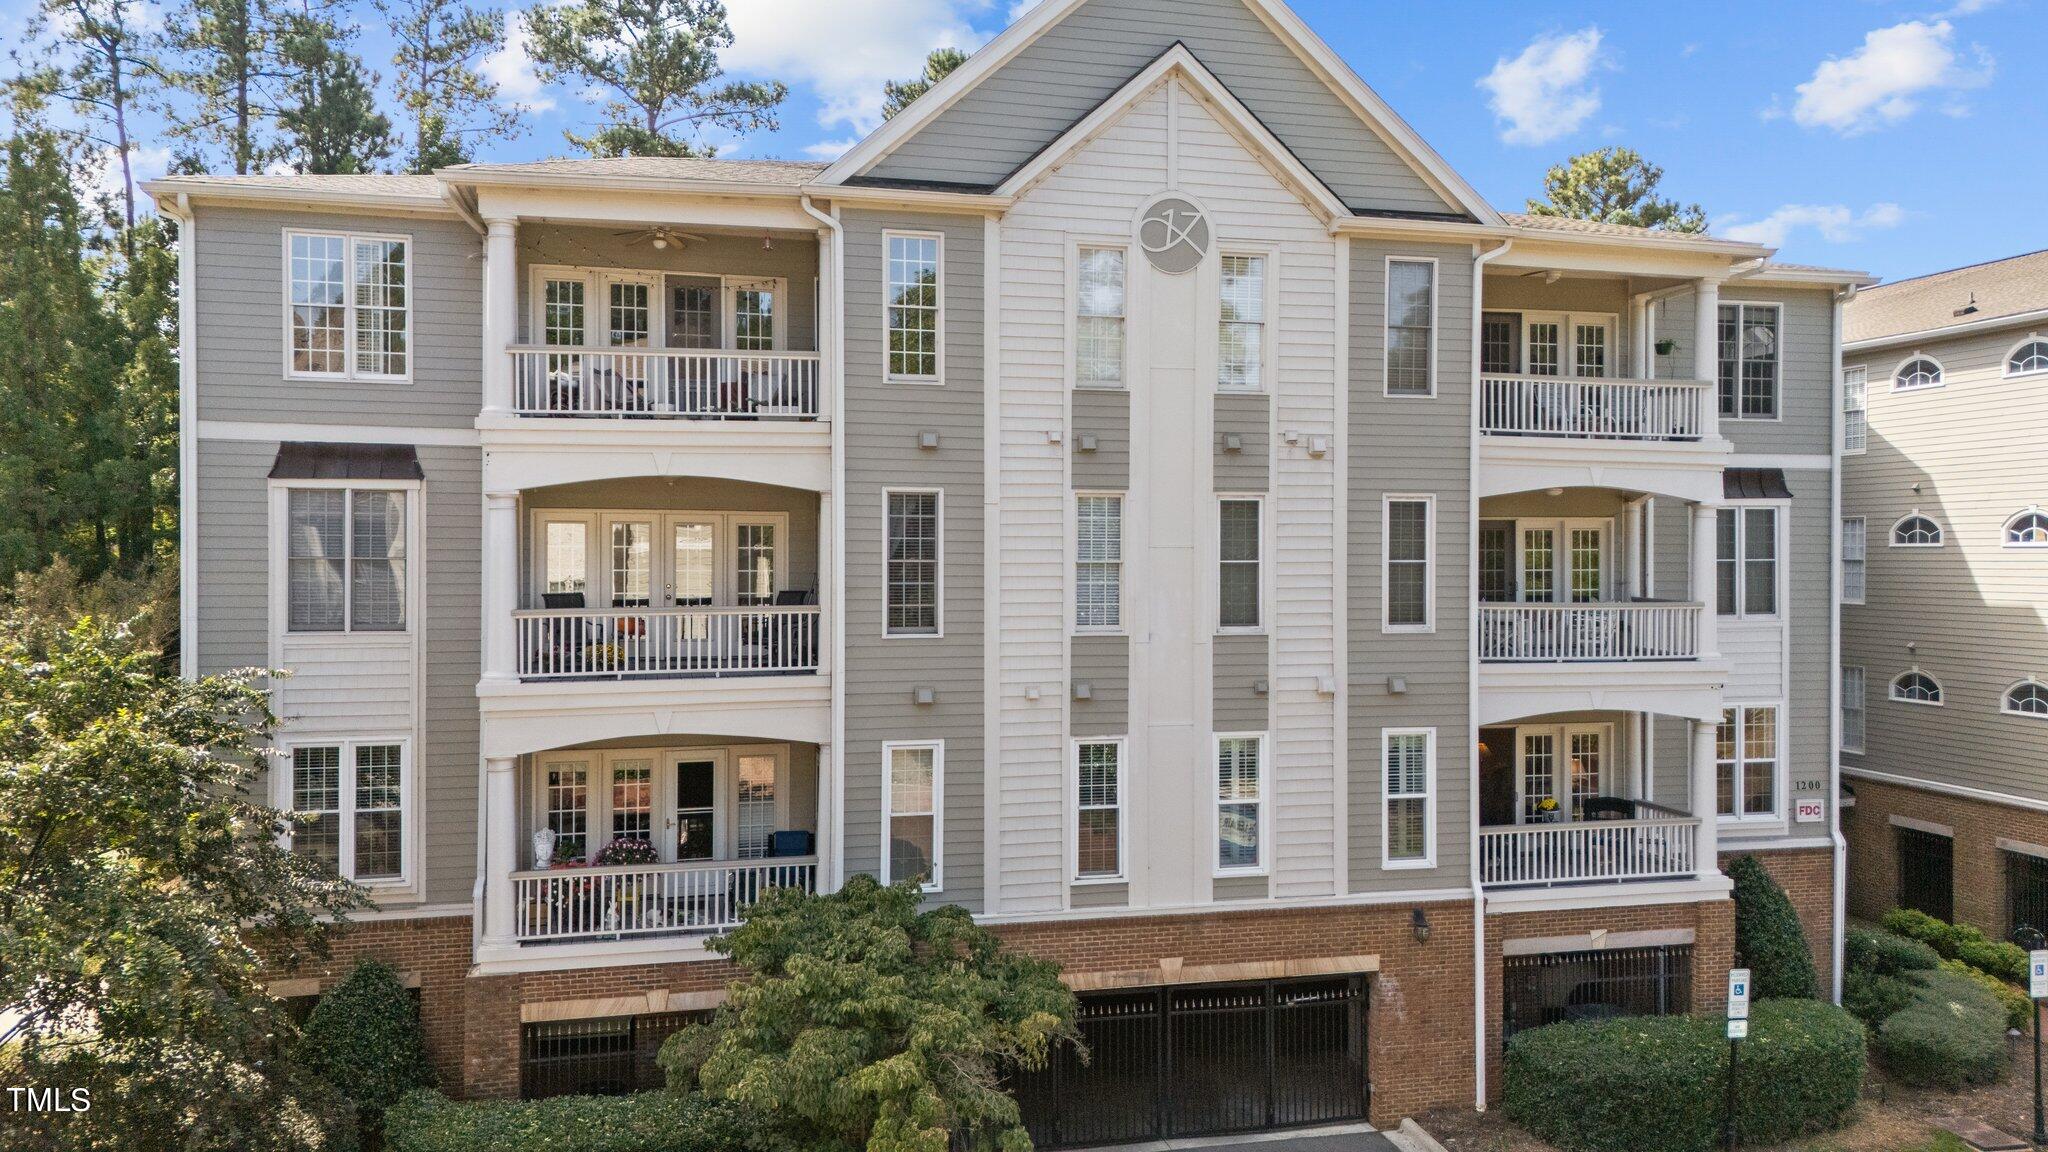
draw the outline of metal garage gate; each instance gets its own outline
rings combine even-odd
[[[1093,1056],[1085,1066],[1073,1048],[1062,1049],[1044,1070],[1020,1077],[1014,1086],[1032,1139],[1041,1149],[1233,1132],[1364,1119],[1368,1105],[1365,977],[1268,983],[1194,986],[1081,996],[1078,1023]]]

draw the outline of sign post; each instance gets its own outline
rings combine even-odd
[[[2038,1148],[2048,1144],[2048,1116],[2044,1116],[2042,1066],[2042,1001],[2048,998],[2048,949],[2036,949],[2029,953],[2029,995],[2033,1003],[2034,1111],[2033,1143]]]
[[[1730,1047],[1726,1099],[1726,1146],[1729,1152],[1738,1152],[1737,1108],[1738,1094],[1737,1083],[1740,1041],[1748,1036],[1750,997],[1750,971],[1745,968],[1736,968],[1729,971],[1726,1003],[1727,1033]]]

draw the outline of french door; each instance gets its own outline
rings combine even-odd
[[[590,860],[614,838],[653,843],[662,862],[757,859],[771,855],[774,832],[790,827],[788,748],[780,744],[666,750],[588,751],[546,754],[535,758],[530,826],[556,832],[555,859]]]
[[[1612,316],[1556,313],[1532,313],[1521,316],[1521,359],[1527,375],[1602,378],[1617,374],[1616,322]],[[1489,314],[1488,319],[1495,346],[1489,358],[1499,364],[1512,360],[1504,342],[1512,338],[1513,330],[1501,314]]]
[[[1529,603],[1598,602],[1610,592],[1611,524],[1603,520],[1569,521],[1488,521],[1482,523],[1480,534],[1480,593],[1482,602],[1497,603],[1517,601]]]
[[[1563,726],[1518,728],[1516,738],[1518,823],[1580,820],[1585,801],[1606,794],[1613,771],[1606,754],[1612,746],[1610,725],[1571,725]]]
[[[789,544],[787,516],[777,513],[616,512],[592,513],[544,510],[535,514],[534,585],[544,596],[581,595],[583,607],[696,607],[769,605],[786,588]]]

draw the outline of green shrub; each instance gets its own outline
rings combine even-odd
[[[1954,1088],[1997,1081],[2006,1063],[2005,1011],[1996,998],[1974,979],[1939,969],[1914,977],[1920,985],[1910,1003],[1887,1018],[1875,1032],[1875,1051],[1890,1076],[1911,1086]]]
[[[1867,970],[1847,969],[1843,975],[1843,1007],[1874,1031],[1887,1019],[1913,1001],[1918,985],[1905,976]]]
[[[300,1063],[324,1081],[336,1086],[353,1102],[366,1132],[376,1132],[384,1112],[412,1089],[431,1086],[434,1080],[413,998],[393,968],[379,961],[360,961],[342,982],[322,995],[303,1028],[296,1050]]]
[[[1979,930],[1967,925],[1952,925],[1921,912],[1905,909],[1893,909],[1881,921],[1886,930],[1926,943],[1942,958],[1959,960],[1980,971],[2014,985],[2024,985],[2028,978],[2028,956],[2024,950],[2009,942],[1992,940]]]
[[[1786,894],[1754,856],[1737,856],[1727,869],[1733,882],[1732,898],[1735,906],[1736,953],[1750,970],[1753,994],[1756,999],[1817,997],[1817,981],[1812,955],[1796,912]]]
[[[2032,1001],[2023,989],[1959,960],[1945,960],[1940,962],[1940,968],[1976,983],[2000,1002],[2006,1021],[2006,1027],[2023,1031],[2029,1027],[2034,1010]]]
[[[740,1152],[747,1147],[747,1126],[737,1105],[701,1098],[684,1099],[661,1091],[622,1097],[562,1097],[531,1101],[452,1102],[434,1092],[411,1093],[386,1114],[386,1152]]]
[[[2005,941],[1977,940],[1964,939],[1959,942],[1955,955],[1956,959],[1983,973],[2013,986],[2024,986],[2028,981],[2029,965],[2027,953],[2016,945]]]
[[[1510,1118],[1541,1138],[1571,1152],[1633,1152],[1645,1148],[1685,1152],[1705,1152],[1719,1145],[1728,1051],[1722,1021],[1670,1017],[1553,1025],[1517,1034],[1508,1045],[1504,1099]],[[1863,1030],[1845,1011],[1818,1001],[1793,999],[1758,1002],[1742,1052],[1739,1127],[1746,1142],[1776,1143],[1838,1127],[1859,1098],[1866,1060]]]
[[[1881,918],[1880,925],[1885,931],[1927,944],[1937,952],[1947,955],[1953,951],[1952,940],[1953,926],[1930,915],[1913,909],[1893,908]]]
[[[1938,966],[1941,957],[1923,942],[1889,932],[1853,927],[1845,934],[1844,955],[1845,968],[1849,971],[1891,976],[1899,976],[1910,972],[1931,970]]]

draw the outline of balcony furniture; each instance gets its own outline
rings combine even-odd
[[[1631,820],[1636,817],[1638,805],[1635,801],[1619,797],[1593,796],[1581,803],[1580,818],[1587,821],[1618,820]]]
[[[788,830],[773,832],[771,836],[770,858],[782,858],[813,855],[815,848],[815,838],[812,832],[805,830]]]
[[[1630,801],[1639,815],[1629,819],[1605,819],[1483,827],[1480,831],[1481,881],[1486,886],[1507,887],[1685,878],[1696,874],[1699,819],[1672,808],[1645,801]]]
[[[521,944],[628,938],[664,934],[717,932],[738,925],[747,908],[765,892],[778,887],[796,887],[815,892],[817,863],[815,856],[764,861],[700,861],[612,867],[577,867],[513,873],[514,903],[522,912],[515,922],[515,936]]]

